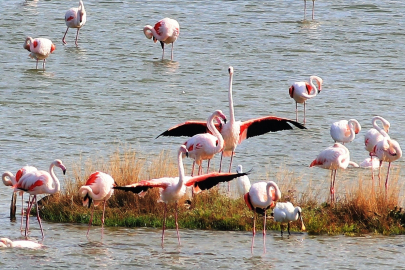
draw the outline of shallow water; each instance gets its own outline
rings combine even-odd
[[[268,115],[295,118],[295,104],[288,94],[288,88],[295,81],[305,80],[314,73],[324,79],[323,92],[307,104],[307,130],[283,131],[246,140],[237,149],[233,171],[239,163],[246,169],[254,168],[251,181],[273,180],[278,172],[286,169],[304,181],[327,182],[329,171],[307,167],[320,151],[333,143],[329,135],[330,123],[342,119],[356,118],[362,125],[362,133],[348,146],[353,160],[360,163],[367,155],[363,146],[363,136],[370,127],[373,115],[381,115],[391,122],[390,136],[403,145],[405,119],[402,114],[404,103],[400,90],[405,82],[403,70],[405,45],[403,2],[382,0],[372,4],[361,1],[316,1],[315,20],[303,20],[303,1],[293,0],[263,2],[257,1],[85,1],[88,19],[79,36],[79,48],[74,47],[75,29],[69,29],[66,47],[61,42],[65,28],[63,17],[66,10],[77,5],[77,1],[30,1],[13,0],[1,2],[0,33],[1,66],[0,138],[1,152],[0,169],[14,172],[27,163],[45,169],[54,158],[61,158],[67,166],[78,160],[111,154],[120,144],[130,146],[149,158],[163,149],[174,153],[185,138],[154,138],[164,130],[188,119],[205,119],[217,108],[228,114],[228,66],[232,65],[235,71],[233,88],[236,118],[242,120]],[[77,268],[84,263],[86,267],[117,268],[123,265],[138,267],[154,265],[158,268],[222,267],[226,268],[264,266],[314,268],[366,268],[373,264],[392,269],[402,267],[403,237],[365,237],[357,238],[298,235],[281,239],[278,232],[269,232],[266,244],[268,253],[262,254],[261,234],[257,237],[253,257],[250,252],[251,232],[213,232],[181,230],[182,246],[178,248],[174,231],[169,234],[165,250],[160,248],[160,229],[107,229],[101,242],[98,228],[93,229],[91,243],[85,237],[86,226],[44,223],[46,249],[39,251],[22,251],[2,250],[0,264],[9,270],[16,265],[36,264],[45,269],[59,267]],[[170,45],[162,62],[160,46],[143,37],[142,27],[166,16],[179,20],[181,34],[174,47],[174,61],[168,61]],[[35,69],[35,63],[22,47],[26,35],[51,38],[57,49],[48,59],[45,71]],[[19,237],[19,225],[8,221],[9,188],[0,188],[0,235],[14,239]],[[352,169],[339,174],[347,179],[359,175],[359,170]],[[33,219],[33,239],[40,236]],[[394,163],[394,168],[402,167],[402,159]],[[217,157],[212,163],[215,168],[219,165]],[[301,120],[303,106],[299,106]]]

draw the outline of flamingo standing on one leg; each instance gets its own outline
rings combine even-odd
[[[290,97],[294,99],[296,103],[296,121],[298,121],[298,103],[303,103],[304,107],[304,119],[303,121],[305,125],[306,121],[306,101],[314,97],[321,92],[322,88],[323,81],[320,77],[316,76],[312,75],[314,76],[310,76],[309,82],[302,81],[293,83],[293,84],[289,89],[289,93]],[[318,86],[318,89],[313,82],[313,80],[315,80]]]
[[[335,181],[337,169],[346,169],[348,166],[350,164],[356,167],[359,166],[355,163],[350,161],[350,153],[348,149],[343,145],[339,143],[335,143],[333,146],[329,147],[322,151],[310,165],[310,167],[316,166],[322,168],[331,170],[331,183],[330,188],[331,204],[335,204]]]
[[[276,203],[281,197],[281,192],[277,185],[273,180],[268,182],[257,182],[251,185],[249,192],[244,195],[245,201],[249,209],[254,211],[253,224],[253,234],[251,248],[251,250],[253,253],[254,239],[256,232],[255,227],[256,213],[262,214],[264,215],[263,234],[263,240],[264,250],[265,252],[266,218],[266,210],[270,208],[274,208]]]
[[[243,175],[245,176],[238,177],[237,182],[238,193],[241,197],[245,195],[245,194],[249,192],[251,185],[249,178],[247,175]],[[238,165],[237,170],[238,173],[242,173],[243,171],[242,165]]]
[[[11,173],[12,172],[6,171],[2,176],[2,180],[5,186],[12,186],[16,185],[22,176],[29,172],[35,171],[38,169],[32,166],[23,166],[22,168],[18,170],[15,176]],[[10,219],[15,219],[16,205],[16,192],[13,192],[12,197],[10,208]],[[21,223],[20,230],[22,230],[22,226],[24,213],[24,209],[23,204],[24,206],[23,192],[21,191],[20,193],[22,201],[21,208]]]
[[[168,18],[164,18],[156,23],[153,27],[147,24],[143,29],[145,36],[149,39],[153,38],[153,40],[155,43],[159,41],[163,50],[162,59],[164,59],[164,44],[172,44],[171,55],[171,60],[173,60],[173,46],[178,37],[180,32],[180,28],[179,24],[176,20]]]
[[[10,239],[6,238],[1,238],[0,241],[0,247],[22,248],[28,248],[35,249],[42,248],[43,246],[42,244],[35,242],[27,240],[21,240],[11,241]]]
[[[207,126],[209,130],[212,134],[208,133],[204,133],[195,135],[188,140],[184,144],[188,151],[188,157],[192,158],[194,159],[191,176],[193,176],[194,170],[194,164],[197,164],[199,166],[198,175],[202,174],[202,160],[208,160],[207,174],[209,169],[209,162],[214,156],[216,154],[222,150],[224,145],[224,141],[221,135],[214,125],[214,119],[218,118],[226,121],[226,116],[220,110],[216,110],[208,119],[207,122]]]
[[[85,185],[80,188],[79,191],[80,196],[83,198],[83,206],[90,208],[92,201],[94,201],[88,228],[87,235],[88,237],[90,227],[92,223],[94,208],[99,205],[99,203],[103,202],[102,228],[102,236],[103,234],[103,229],[105,212],[105,208],[106,202],[112,195],[114,191],[112,186],[115,186],[115,182],[113,178],[109,175],[102,172],[96,171],[90,175]]]
[[[160,198],[158,202],[165,202],[162,236],[162,248],[164,243],[164,236],[166,220],[167,204],[171,203],[175,203],[175,222],[179,246],[181,244],[178,226],[177,207],[178,202],[184,195],[186,190],[186,186],[193,186],[193,192],[197,193],[202,190],[209,189],[220,182],[229,181],[240,176],[247,174],[248,173],[213,173],[192,177],[186,177],[184,171],[182,155],[188,153],[185,146],[181,145],[178,151],[178,169],[179,177],[166,177],[155,179],[140,181],[140,182],[125,186],[116,186],[113,188],[128,191],[130,191],[138,194],[143,197],[147,190],[155,187],[160,188]]]
[[[65,14],[65,23],[67,27],[67,29],[64,35],[62,40],[63,44],[67,44],[65,40],[66,35],[70,27],[71,28],[77,28],[77,32],[75,40],[75,45],[78,46],[78,42],[77,44],[79,34],[79,30],[85,25],[86,21],[86,12],[82,0],[79,0],[79,7],[77,8],[72,8],[68,10]]]
[[[295,221],[299,218],[301,219],[301,230],[305,232],[305,227],[302,216],[302,211],[300,207],[294,207],[292,203],[290,202],[278,202],[273,210],[272,216],[274,217],[274,221],[283,223],[287,223],[287,230],[289,235],[291,235],[290,230],[290,222]],[[281,236],[283,236],[283,229],[281,224]]]
[[[304,0],[304,19],[305,21],[306,13],[306,1],[308,0]],[[312,9],[312,20],[314,20],[314,4],[315,0],[312,0],[313,4]]]
[[[55,46],[52,42],[51,40],[44,38],[36,38],[34,39],[30,37],[27,37],[23,46],[25,49],[31,52],[29,55],[32,58],[36,60],[36,69],[38,69],[38,62],[39,60],[43,60],[43,70],[45,70],[45,62],[47,57],[54,51],[56,47]]]
[[[57,159],[51,163],[49,168],[49,172],[41,170],[34,171],[27,173],[21,177],[17,184],[13,186],[15,191],[24,191],[34,196],[28,203],[25,232],[25,236],[27,236],[29,228],[29,215],[33,204],[36,203],[37,205],[37,219],[41,229],[42,239],[44,236],[41,221],[39,214],[39,210],[36,196],[39,194],[54,194],[60,190],[60,183],[54,172],[53,167],[56,166],[60,168],[65,175],[66,169],[61,160]]]
[[[365,138],[365,148],[369,153],[371,161],[371,163],[373,162],[373,158],[375,154],[374,150],[377,143],[385,138],[389,138],[388,132],[389,133],[390,124],[387,120],[380,116],[376,116],[372,118],[372,122],[373,128],[372,128],[366,133]],[[374,172],[372,167],[372,179],[374,183]],[[377,121],[378,122],[379,120],[382,124],[382,128],[378,125]],[[380,181],[380,170],[379,172],[379,183]],[[382,164],[380,162],[380,168]]]
[[[292,125],[305,130],[304,126],[297,122],[289,119],[272,116],[267,116],[248,120],[243,122],[235,120],[232,92],[233,68],[231,65],[228,69],[229,73],[229,86],[228,95],[230,118],[224,125],[217,125],[224,140],[224,148],[221,155],[220,170],[222,169],[222,156],[230,156],[231,158],[228,172],[231,172],[232,160],[236,147],[245,139],[264,134],[268,132],[274,132],[284,130],[289,130],[293,129]],[[200,132],[206,129],[207,122],[197,121],[189,121],[171,128],[157,136],[194,136],[196,131]]]
[[[342,120],[332,123],[331,127],[330,128],[330,134],[334,141],[337,142],[344,144],[344,143],[348,143],[354,140],[356,134],[358,134],[361,130],[361,126],[357,120],[355,119],[354,119],[347,120]]]
[[[386,195],[388,192],[388,182],[391,163],[397,160],[402,157],[402,151],[400,146],[398,142],[390,138],[386,137],[385,138],[377,143],[374,148],[374,152],[376,155],[380,160],[380,166],[382,163],[383,161],[388,162],[387,176],[386,177],[385,185]],[[379,170],[381,170],[381,165],[380,167]],[[380,176],[380,171],[379,173]]]

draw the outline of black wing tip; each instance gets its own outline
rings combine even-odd
[[[307,129],[304,125],[296,121],[290,120],[289,119],[289,123],[293,124],[295,126],[300,129]]]

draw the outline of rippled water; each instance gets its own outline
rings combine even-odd
[[[324,91],[307,104],[307,130],[285,131],[253,138],[243,142],[238,148],[235,163],[254,169],[252,181],[272,179],[279,170],[286,168],[306,181],[322,182],[329,177],[329,171],[307,167],[317,154],[332,143],[329,133],[330,123],[342,119],[356,118],[364,129],[349,147],[353,161],[360,162],[368,156],[363,147],[363,136],[370,127],[373,115],[381,115],[391,122],[390,135],[403,145],[405,118],[402,113],[404,104],[401,89],[405,83],[403,68],[405,60],[404,2],[383,0],[373,3],[365,1],[316,1],[315,21],[303,21],[303,0],[264,1],[85,1],[88,19],[80,33],[78,49],[74,45],[75,29],[69,30],[66,47],[60,42],[66,29],[63,19],[66,10],[77,5],[77,1],[33,1],[11,0],[1,2],[0,33],[0,92],[0,143],[1,147],[0,170],[15,171],[27,163],[45,169],[54,158],[61,158],[67,166],[78,159],[111,154],[118,145],[126,144],[149,157],[165,149],[175,152],[184,138],[154,138],[168,127],[189,119],[205,119],[217,108],[227,113],[228,65],[234,66],[234,97],[236,118],[242,120],[267,115],[294,118],[295,103],[288,95],[288,88],[295,81],[301,81],[316,73],[324,79]],[[98,227],[92,230],[92,242],[87,241],[84,226],[45,223],[45,251],[25,251],[1,250],[0,266],[7,269],[34,264],[43,268],[68,267],[73,268],[84,267],[118,268],[123,265],[142,267],[153,265],[159,268],[226,267],[331,268],[365,269],[377,264],[390,269],[402,267],[401,256],[404,251],[403,236],[358,238],[297,235],[282,240],[277,232],[269,232],[266,244],[268,253],[262,254],[261,234],[257,238],[254,253],[250,253],[250,232],[213,232],[181,230],[184,244],[178,249],[174,231],[169,234],[165,250],[160,247],[160,229],[108,229],[100,242]],[[145,24],[152,24],[165,16],[178,19],[182,32],[174,47],[174,61],[161,60],[161,47],[145,38],[141,30]],[[56,45],[56,51],[49,57],[45,71],[35,69],[35,63],[22,47],[26,35],[50,38]],[[9,190],[3,187],[0,191],[0,234],[14,239],[19,237],[18,225],[8,221]],[[40,236],[33,222],[33,237]],[[402,159],[393,165],[398,168],[404,164]],[[351,170],[345,174],[358,175],[358,170]],[[216,158],[211,164],[219,166]]]

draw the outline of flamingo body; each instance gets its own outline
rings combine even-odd
[[[42,248],[43,246],[42,244],[27,240],[23,240],[11,241],[10,239],[6,238],[1,238],[0,241],[0,248],[2,245],[2,247],[21,248],[26,248],[35,249]]]
[[[334,141],[337,142],[343,143],[348,143],[354,140],[356,134],[358,134],[361,130],[361,126],[358,121],[354,119],[349,119],[351,120],[342,120],[332,123],[331,127],[330,128],[330,134]]]
[[[68,10],[65,14],[65,23],[67,27],[67,29],[63,37],[62,42],[65,44],[67,44],[65,40],[66,35],[70,27],[71,28],[77,28],[77,32],[75,40],[75,45],[78,46],[77,42],[80,28],[84,26],[86,22],[86,17],[87,17],[85,9],[82,0],[79,0],[79,7],[77,8],[72,8]]]
[[[29,56],[34,59],[36,60],[36,70],[38,67],[38,62],[39,60],[43,60],[43,69],[45,69],[45,63],[46,59],[56,48],[52,41],[46,38],[36,38],[34,39],[30,37],[27,37],[23,47],[30,52]]]
[[[237,178],[237,184],[238,192],[239,196],[243,196],[247,193],[248,193],[251,186],[250,180],[249,179],[247,175],[245,175]],[[242,165],[238,165],[237,170],[238,173],[242,173],[243,171]]]
[[[143,30],[144,34],[148,39],[152,39],[152,37],[155,44],[158,40],[161,44],[162,50],[163,50],[162,59],[164,58],[164,44],[172,44],[171,56],[171,60],[173,60],[173,44],[177,39],[180,33],[180,28],[179,24],[176,20],[168,18],[164,18],[156,23],[153,27],[149,25],[146,25]]]
[[[305,226],[303,222],[302,215],[302,211],[300,207],[294,207],[292,203],[290,202],[277,202],[272,214],[274,218],[274,221],[282,223],[287,223],[288,225],[287,229],[289,236],[290,234],[290,222],[295,221],[299,218],[301,219],[301,230],[305,231]],[[283,235],[283,231],[281,228],[281,235]]]

